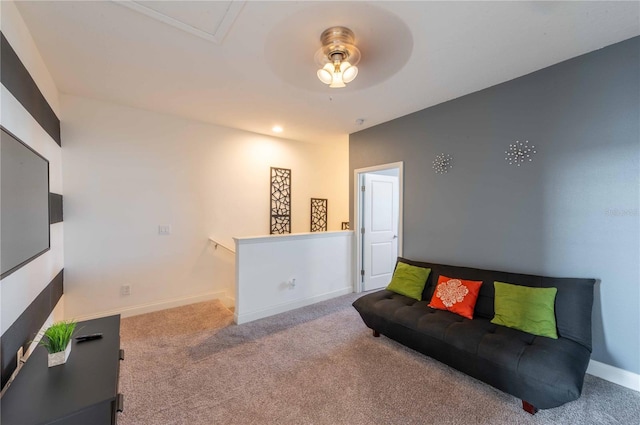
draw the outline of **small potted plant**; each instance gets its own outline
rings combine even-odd
[[[76,326],[76,321],[61,321],[53,324],[45,331],[39,344],[45,347],[48,352],[48,366],[51,367],[63,364],[67,361],[71,350],[71,339]]]

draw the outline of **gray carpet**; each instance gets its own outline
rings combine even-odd
[[[523,411],[519,400],[400,345],[385,337],[373,338],[351,305],[358,295],[351,294],[262,320],[238,326],[232,323],[232,314],[218,301],[209,302],[123,319],[121,333],[126,359],[121,365],[120,390],[125,396],[125,409],[119,418],[119,425],[172,424],[450,424],[640,424],[640,394],[587,374],[581,399],[557,408],[541,411],[532,416]]]

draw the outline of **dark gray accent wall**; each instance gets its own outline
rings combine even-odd
[[[0,336],[1,382],[2,388],[7,383],[17,364],[17,352],[21,346],[26,351],[46,320],[60,299],[63,293],[63,269],[56,276],[40,293],[36,298],[11,326]]]
[[[593,359],[640,374],[640,305],[640,36],[492,87],[350,135],[350,170],[404,160],[404,257],[418,260],[559,277],[598,278],[593,315]],[[537,148],[532,162],[519,167],[507,164],[505,152],[511,143],[527,140]],[[439,152],[453,156],[453,169],[443,176],[433,172],[432,162]]]
[[[63,221],[63,195],[49,192],[49,220],[50,224],[54,224]]]
[[[23,106],[49,135],[61,146],[60,121],[46,100],[35,82],[4,35],[0,32],[0,78],[1,82]]]

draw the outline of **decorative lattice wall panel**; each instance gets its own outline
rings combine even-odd
[[[311,198],[311,227],[310,232],[316,232],[327,231],[328,203],[328,199],[315,198]]]
[[[270,234],[278,234],[291,233],[291,170],[289,169],[271,167],[271,198],[270,211]]]

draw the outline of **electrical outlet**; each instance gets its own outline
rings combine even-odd
[[[171,233],[171,226],[169,225],[159,225],[158,228],[158,234],[161,235],[170,235]]]
[[[122,285],[120,289],[120,294],[124,296],[130,295],[131,293],[131,285],[127,284],[123,285]]]

